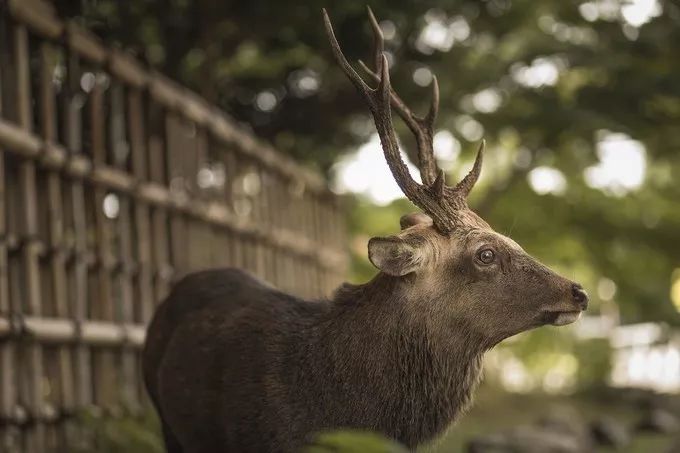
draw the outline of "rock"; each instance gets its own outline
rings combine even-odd
[[[485,435],[474,438],[467,444],[467,453],[514,453],[510,445],[510,441],[506,434],[492,434],[488,435]]]
[[[592,422],[590,428],[592,437],[598,445],[609,446],[619,449],[628,445],[631,441],[631,435],[627,427],[622,423],[610,417],[603,417]]]
[[[664,452],[667,453],[680,453],[680,439],[677,439],[671,443],[669,448]]]
[[[652,409],[645,414],[642,419],[638,422],[637,427],[638,431],[643,431],[661,433],[667,434],[672,433],[677,433],[680,429],[680,419],[672,413],[662,409]]]
[[[531,427],[521,427],[514,430],[511,437],[518,447],[517,451],[524,453],[537,453],[541,452],[550,453],[583,453],[588,450],[579,437],[573,434],[543,427],[529,426]]]
[[[622,404],[635,407],[644,411],[649,411],[658,409],[665,410],[672,413],[680,414],[680,396],[674,394],[660,393],[646,389],[632,388],[620,388],[616,389],[608,389],[609,396],[606,401],[613,404]]]
[[[468,445],[467,453],[583,453],[589,451],[577,437],[571,434],[564,433],[540,426],[529,425],[517,427],[505,433],[483,436],[473,439]]]
[[[558,407],[552,409],[550,413],[538,421],[538,425],[545,430],[559,434],[571,437],[577,440],[583,451],[592,450],[593,441],[589,427],[586,422],[582,421],[583,417],[576,411],[568,407]]]

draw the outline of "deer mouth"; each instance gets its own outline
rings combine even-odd
[[[573,323],[579,319],[581,315],[582,311],[578,310],[572,311],[549,311],[544,313],[544,320],[545,324],[550,324],[554,326],[562,326],[567,325]]]

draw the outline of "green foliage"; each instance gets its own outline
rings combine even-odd
[[[82,434],[81,438],[85,440],[84,445],[80,447],[74,447],[70,450],[74,453],[88,453],[94,451],[101,453],[161,453],[165,451],[160,434],[160,429],[157,418],[150,409],[141,414],[134,415],[127,413],[114,416],[102,414],[98,411],[83,411],[77,415],[76,422],[78,429]]]
[[[306,453],[405,453],[409,451],[406,448],[399,444],[375,433],[349,430],[323,433],[318,435],[312,446],[307,447],[304,451]]]
[[[600,390],[607,385],[611,370],[611,348],[608,340],[598,339],[591,340],[580,342],[573,352],[577,359],[579,364],[576,378],[577,382],[578,390],[587,391],[595,391]]]

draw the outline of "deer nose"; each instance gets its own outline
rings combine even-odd
[[[587,293],[580,284],[574,283],[571,288],[572,292],[572,297],[575,302],[578,303],[582,310],[584,310],[587,308],[589,299]]]

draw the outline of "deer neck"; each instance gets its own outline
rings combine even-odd
[[[413,305],[402,289],[404,280],[381,274],[365,285],[342,287],[336,296],[333,315],[327,328],[328,354],[338,378],[346,380],[350,387],[363,389],[356,398],[364,398],[365,404],[379,404],[379,412],[382,417],[380,429],[407,444],[418,443],[441,432],[469,405],[471,395],[479,380],[483,353],[490,347],[488,339],[475,333],[461,321],[454,321],[445,329],[431,325],[426,314],[413,309]],[[368,412],[373,409],[358,401],[357,406]]]

